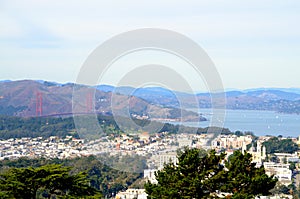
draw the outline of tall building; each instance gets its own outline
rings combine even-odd
[[[261,144],[263,143],[259,140],[258,139],[256,149],[252,143],[251,149],[247,150],[247,146],[245,143],[242,147],[242,152],[243,154],[245,150],[246,151],[252,155],[252,162],[253,162],[257,163],[257,167],[258,166],[262,165],[264,160],[265,160],[267,156],[266,151],[266,147]]]

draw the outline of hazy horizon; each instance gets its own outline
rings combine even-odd
[[[263,89],[270,90],[279,90],[284,91],[288,90],[288,92],[294,92],[291,90],[295,89],[294,93],[300,94],[300,86],[298,87],[257,87],[241,89],[237,88],[224,88],[225,93],[226,92],[235,91],[244,91],[261,90],[265,90]],[[0,82],[13,81],[24,81],[28,80],[37,81],[41,81],[53,83],[61,84],[76,83],[74,82],[68,81],[70,82],[59,82],[50,80],[38,79],[32,79],[26,78],[28,79],[0,79]],[[88,85],[91,86],[103,86],[122,87],[143,88],[164,88],[166,87],[153,86],[139,87],[135,87],[131,85],[120,85],[102,84],[99,84],[95,85]],[[207,90],[200,90],[196,92],[201,92],[205,93],[206,92],[210,92]],[[174,91],[184,92],[186,91],[175,90]]]
[[[156,2],[125,1],[117,2],[90,1],[89,3],[82,3],[78,1],[67,1],[61,2],[28,0],[19,2],[5,0],[0,2],[0,23],[1,27],[0,36],[0,64],[1,68],[0,79],[40,79],[59,82],[75,82],[82,65],[93,50],[102,43],[114,36],[127,31],[142,28],[161,28],[171,30],[185,35],[199,44],[213,61],[222,80],[224,88],[245,89],[263,87],[278,87],[291,88],[299,86],[300,62],[300,26],[298,25],[300,17],[300,2],[296,1],[236,1],[232,0],[228,1],[220,0],[217,4],[208,0],[204,1],[176,2],[172,1]],[[145,62],[150,63],[164,63],[179,68],[188,68],[175,58],[164,55],[150,54],[141,55],[133,53],[132,57],[120,60],[115,65],[121,70],[116,70],[103,79],[104,84],[113,84],[119,80],[120,76],[128,71],[131,65],[138,65]],[[205,90],[202,82],[193,82],[195,90]],[[192,75],[191,71],[186,74]]]

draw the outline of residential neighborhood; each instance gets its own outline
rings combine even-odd
[[[299,179],[298,171],[299,165],[299,151],[292,153],[278,153],[268,154],[264,142],[268,141],[271,137],[265,136],[255,137],[252,135],[244,135],[238,136],[233,134],[225,135],[219,135],[207,145],[207,134],[170,134],[167,132],[159,133],[151,135],[146,132],[139,135],[133,135],[123,134],[119,136],[107,136],[92,140],[87,140],[75,138],[71,136],[66,136],[65,138],[61,138],[54,136],[44,139],[42,137],[32,138],[19,138],[4,140],[0,140],[0,159],[16,159],[21,157],[38,158],[42,157],[52,159],[56,158],[63,159],[85,156],[106,154],[113,155],[133,155],[148,156],[147,165],[148,169],[144,171],[144,181],[148,180],[152,183],[157,183],[155,176],[155,171],[163,169],[164,165],[171,162],[176,165],[177,161],[176,151],[180,148],[187,147],[193,148],[214,149],[219,153],[223,152],[226,153],[226,159],[230,158],[235,150],[240,150],[252,154],[252,163],[255,163],[257,167],[264,166],[267,175],[276,177],[279,183],[286,186],[293,184],[298,185]],[[137,198],[141,199],[146,198],[146,194],[144,190],[134,189],[128,189],[128,190],[117,193],[116,198],[120,199],[127,198]],[[292,142],[299,144],[299,140],[293,137]],[[275,156],[277,161],[272,161]],[[293,169],[290,165],[294,165]]]

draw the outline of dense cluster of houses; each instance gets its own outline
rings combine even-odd
[[[106,136],[90,141],[82,139],[77,139],[71,136],[66,136],[65,138],[61,138],[54,136],[44,139],[42,137],[32,138],[20,138],[4,140],[0,140],[0,159],[14,159],[22,157],[26,157],[35,158],[39,157],[52,158],[71,158],[92,155],[98,155],[104,153],[111,155],[119,154],[124,155],[136,154],[149,157],[147,163],[149,169],[144,171],[144,178],[151,181],[152,183],[156,183],[154,172],[163,168],[164,164],[172,161],[175,165],[177,161],[176,153],[177,149],[186,146],[200,148],[212,148],[219,152],[226,152],[228,158],[236,150],[246,151],[252,154],[252,160],[258,166],[264,165],[267,174],[276,176],[281,184],[288,185],[293,182],[293,173],[289,166],[292,161],[298,170],[299,156],[298,152],[293,154],[287,153],[278,153],[272,154],[277,157],[278,162],[272,162],[267,159],[267,154],[266,149],[262,144],[271,137],[265,136],[258,137],[255,141],[257,145],[253,146],[253,136],[249,135],[238,136],[233,134],[227,135],[220,135],[211,141],[208,147],[207,134],[170,134],[165,132],[152,135],[145,133],[137,135],[130,135],[124,134],[117,136]],[[148,197],[143,190],[133,189],[129,189],[119,193],[115,197],[120,199],[137,198],[142,199]],[[299,143],[299,139],[293,139],[293,141]]]

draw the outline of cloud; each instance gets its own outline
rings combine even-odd
[[[71,1],[29,0],[23,1],[5,0],[0,2],[0,51],[4,53],[0,54],[0,67],[7,66],[16,68],[24,63],[32,69],[40,67],[42,60],[51,60],[52,69],[48,63],[45,74],[53,74],[53,70],[64,66],[70,71],[74,71],[73,67],[79,67],[88,54],[101,43],[117,34],[134,29],[148,27],[170,29],[184,34],[199,43],[217,63],[222,74],[227,87],[235,87],[231,79],[235,78],[249,86],[247,78],[255,75],[262,68],[270,69],[274,66],[278,67],[269,78],[274,77],[274,82],[282,74],[289,74],[285,71],[299,71],[295,68],[300,61],[299,55],[300,51],[300,26],[298,25],[300,17],[300,2],[291,0],[281,1],[262,0],[242,1],[233,0],[201,1],[178,1],[174,0],[158,1],[107,1],[89,0],[84,2],[80,1]],[[255,65],[246,75],[240,70],[235,70],[240,67],[249,67]],[[2,78],[8,79],[5,74],[19,73],[22,77],[23,70],[15,70],[10,73],[2,72]],[[282,85],[289,81],[291,86],[297,86],[289,80],[284,81],[280,78]],[[256,84],[265,84],[262,79]],[[65,75],[66,82],[71,75]],[[36,60],[30,60],[30,56],[34,56]],[[58,77],[53,75],[53,81]],[[266,61],[254,61],[252,60],[268,60]],[[62,73],[60,81],[64,78]],[[251,81],[251,86],[256,83]]]

